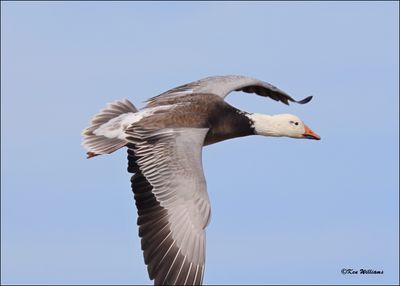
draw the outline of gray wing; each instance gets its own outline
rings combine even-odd
[[[132,126],[127,130],[129,171],[135,173],[131,180],[138,213],[139,234],[145,262],[148,266],[149,279],[154,279],[155,284],[182,285],[200,285],[203,279],[205,256],[205,234],[204,229],[208,222],[210,214],[210,206],[202,166],[201,155],[203,143],[208,129],[184,128],[169,128],[158,130],[150,130]]]
[[[288,104],[290,102],[294,102],[302,104],[309,102],[312,98],[312,96],[307,97],[300,101],[296,101],[285,92],[270,84],[251,77],[235,75],[230,75],[228,76],[217,76],[209,77],[183,85],[172,89],[155,97],[152,98],[148,101],[150,105],[154,102],[168,100],[181,96],[197,93],[206,93],[218,95],[224,98],[231,92],[236,91],[242,91],[248,93],[255,93],[261,96],[267,97]]]

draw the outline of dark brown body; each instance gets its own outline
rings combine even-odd
[[[178,105],[173,98],[153,100],[146,107],[153,107],[167,105],[176,105],[172,108],[155,112],[150,116],[143,118],[139,123],[143,126],[159,129],[168,128],[210,128],[205,140],[204,145],[208,145],[228,139],[232,138],[245,136],[254,134],[254,130],[251,125],[252,123],[249,118],[245,116],[246,113],[235,108],[224,101],[221,97],[210,94],[192,94],[185,96],[180,96]]]

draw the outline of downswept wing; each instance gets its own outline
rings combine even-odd
[[[184,96],[189,94],[202,93],[214,94],[223,98],[233,91],[242,91],[248,93],[255,93],[261,96],[270,98],[288,105],[291,102],[303,104],[309,102],[312,98],[312,96],[307,97],[302,100],[298,101],[295,100],[283,91],[272,85],[263,81],[250,77],[234,75],[228,76],[217,76],[209,77],[183,85],[176,87],[148,100],[149,106],[160,104],[164,101],[168,101],[177,97]]]
[[[198,285],[202,283],[205,259],[205,234],[204,229],[208,222],[210,214],[210,206],[202,166],[201,155],[203,143],[208,129],[186,128],[169,128],[157,130],[151,130],[133,126],[127,130],[129,171],[135,173],[131,180],[138,213],[139,234],[141,241],[145,262],[148,266],[148,272],[151,279],[155,279],[155,284],[182,285]]]

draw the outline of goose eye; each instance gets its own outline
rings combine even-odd
[[[297,122],[294,123],[296,126],[300,124]]]

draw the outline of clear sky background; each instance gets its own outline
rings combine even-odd
[[[271,114],[292,113],[302,118],[323,140],[317,141],[282,138],[250,137],[231,140],[207,147],[204,151],[204,166],[212,208],[212,219],[207,231],[206,284],[399,284],[399,232],[399,2],[289,2],[214,3],[208,2],[171,3],[109,2],[1,2],[1,284],[149,284],[137,234],[136,211],[131,191],[125,150],[88,160],[81,145],[81,132],[93,115],[111,101],[128,98],[141,108],[146,99],[178,85],[211,75],[239,74],[253,76],[276,85],[297,99],[314,94],[314,100],[306,105],[285,105],[251,94],[233,93],[226,100],[242,110]],[[341,275],[341,268],[384,270],[384,275]]]

